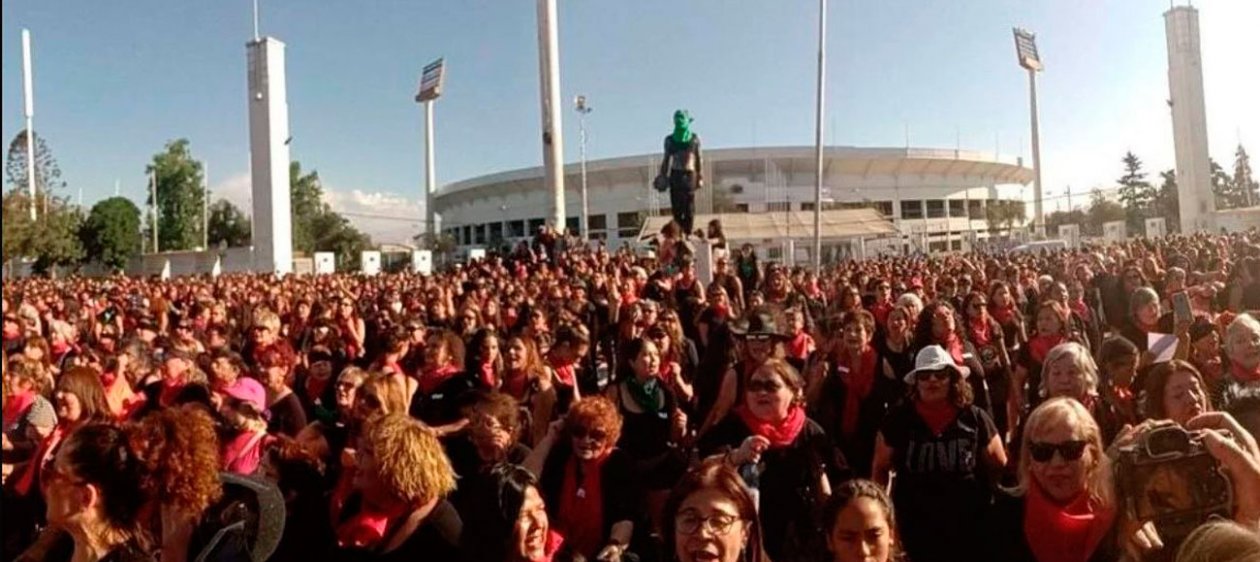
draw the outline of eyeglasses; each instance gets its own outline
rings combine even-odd
[[[1036,462],[1041,463],[1047,463],[1051,461],[1056,451],[1057,451],[1064,461],[1070,462],[1079,460],[1083,455],[1085,449],[1088,443],[1082,440],[1071,440],[1055,444],[1030,441],[1029,446],[1030,457]]]
[[[750,380],[747,384],[747,392],[752,393],[757,393],[761,392],[770,393],[775,393],[784,387],[776,380],[763,380]]]
[[[940,381],[949,379],[951,375],[950,371],[947,369],[939,369],[941,370],[919,372],[916,377],[918,381],[926,381],[930,379],[934,379]]]
[[[987,302],[973,302],[970,306],[975,309],[978,309],[987,308],[988,304]]]
[[[731,514],[719,512],[707,517],[702,516],[695,510],[688,509],[679,513],[675,521],[675,528],[678,533],[686,535],[692,535],[698,533],[705,525],[716,535],[724,535],[730,532],[735,523],[741,521],[740,517]]]
[[[572,436],[577,439],[589,439],[600,442],[605,441],[608,436],[606,431],[599,429],[592,429],[584,427],[575,427],[570,432]]]
[[[354,382],[350,381],[341,381],[336,384],[336,388],[339,390],[353,390],[357,389],[359,385]]]

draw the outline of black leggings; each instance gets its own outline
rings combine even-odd
[[[683,232],[683,236],[689,236],[694,228],[695,206],[694,197],[695,181],[693,171],[670,171],[669,185],[671,208],[673,219],[680,227]]]

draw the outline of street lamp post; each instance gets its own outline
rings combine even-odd
[[[584,245],[589,241],[589,217],[588,194],[586,149],[587,136],[585,126],[585,116],[594,110],[587,103],[586,95],[578,95],[575,99],[575,109],[579,116],[580,148],[581,198],[581,213],[579,231]]]
[[[1042,184],[1042,169],[1040,157],[1038,109],[1037,105],[1036,82],[1036,73],[1043,68],[1035,42],[1035,34],[1021,28],[1014,28],[1013,32],[1019,64],[1028,71],[1030,99],[1031,138],[1034,173],[1034,231],[1039,234],[1045,235],[1045,227],[1043,209]]]
[[[816,110],[816,181],[815,190],[813,258],[816,273],[821,271],[821,216],[824,162],[823,131],[825,84],[825,49],[827,0],[819,0],[819,23]]]
[[[436,222],[435,201],[436,185],[433,104],[441,95],[444,82],[444,59],[440,58],[424,67],[418,92],[414,100],[422,104],[424,109],[424,120],[425,152],[424,156],[425,172],[426,230],[431,236],[436,237],[438,233]]]
[[[30,198],[30,206],[29,211],[31,220],[35,221],[37,217],[36,202],[36,173],[34,151],[35,153],[33,130],[33,85],[30,34],[28,30],[23,29],[21,33],[23,60],[24,114],[26,129],[25,128],[28,193]]]

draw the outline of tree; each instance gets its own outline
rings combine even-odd
[[[1236,207],[1237,199],[1233,183],[1233,179],[1214,159],[1210,159],[1210,179],[1211,187],[1217,209],[1228,209]]]
[[[346,219],[335,211],[324,201],[322,186],[317,171],[313,170],[303,176],[300,163],[293,160],[290,167],[290,186],[293,245],[295,251],[309,253],[327,251],[337,253],[338,268],[349,269],[358,269],[362,251],[373,248],[370,237],[360,232]]]
[[[1046,216],[1046,231],[1049,236],[1057,236],[1059,226],[1073,224],[1079,225],[1083,227],[1086,220],[1086,215],[1085,211],[1075,209],[1068,211],[1056,211]]]
[[[191,250],[202,245],[203,212],[204,198],[202,164],[194,159],[189,149],[189,140],[177,139],[166,144],[164,151],[154,155],[152,163],[146,167],[146,174],[155,174],[158,216],[159,251]],[[146,200],[148,204],[153,205],[152,194]]]
[[[65,188],[57,162],[41,136],[33,134],[35,146],[35,198],[31,198],[28,189],[25,131],[21,131],[10,144],[5,168],[7,183],[12,187],[3,197],[3,258],[6,262],[14,258],[31,258],[35,260],[33,269],[38,273],[48,272],[52,266],[69,266],[77,263],[84,253],[78,235],[82,213],[57,194]],[[38,218],[33,222],[29,214],[32,204],[38,211]]]
[[[140,253],[142,243],[140,210],[132,201],[123,197],[111,197],[95,204],[79,230],[79,238],[88,256],[115,270],[123,269],[129,258]]]
[[[1232,181],[1233,193],[1239,206],[1251,206],[1260,205],[1260,182],[1257,182],[1253,176],[1249,161],[1249,156],[1240,142],[1235,153],[1234,174]]]
[[[223,246],[228,247],[242,247],[250,245],[251,241],[252,226],[248,217],[238,208],[233,204],[225,199],[220,199],[210,206],[208,221],[208,242],[211,247]]]
[[[985,210],[985,217],[991,233],[998,233],[1003,227],[1009,232],[1014,223],[1026,221],[1026,206],[1023,200],[989,200]]]
[[[1178,188],[1175,169],[1169,169],[1160,173],[1162,180],[1161,186],[1157,192],[1153,205],[1153,215],[1166,218],[1166,227],[1168,232],[1179,232],[1180,226],[1180,213]]]
[[[1126,209],[1120,204],[1106,198],[1101,190],[1095,188],[1091,194],[1091,202],[1087,214],[1087,219],[1082,228],[1083,233],[1092,236],[1103,236],[1103,223],[1126,220],[1127,216]]]
[[[1130,151],[1121,159],[1125,167],[1125,174],[1118,180],[1120,201],[1126,211],[1126,219],[1129,232],[1141,232],[1144,228],[1144,219],[1148,216],[1156,194],[1154,188],[1145,178],[1146,174],[1142,170],[1142,161]]]

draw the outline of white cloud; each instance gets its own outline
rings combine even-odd
[[[409,199],[393,192],[358,189],[340,189],[324,184],[324,201],[335,211],[342,214],[357,228],[369,235],[376,243],[407,243],[420,231],[424,215],[421,202]],[[229,176],[212,186],[212,200],[226,199],[244,211],[247,215],[252,216],[252,198],[249,172],[242,172]]]

